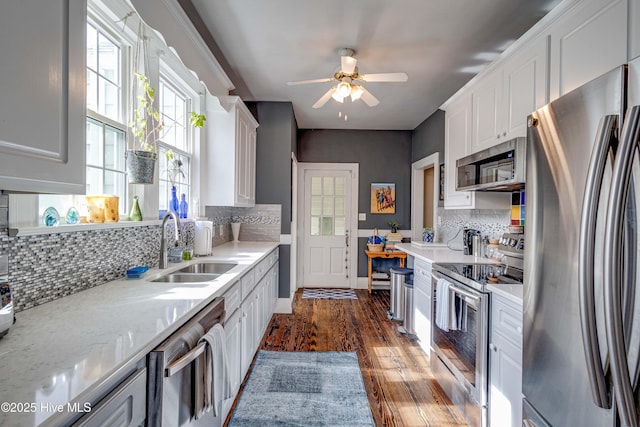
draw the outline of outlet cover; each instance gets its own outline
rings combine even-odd
[[[366,221],[366,213],[359,213],[358,216],[358,220],[361,221]]]

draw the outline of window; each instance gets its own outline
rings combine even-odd
[[[169,201],[171,197],[171,187],[175,183],[178,200],[184,193],[186,201],[190,202],[191,178],[191,168],[193,148],[193,133],[189,124],[188,117],[193,102],[191,98],[186,95],[187,89],[180,89],[165,77],[161,77],[159,87],[159,107],[164,125],[163,134],[159,143],[160,172],[159,177],[159,205],[161,209],[169,208]],[[169,151],[173,154],[173,158],[166,157]],[[180,82],[177,78],[173,77],[172,82]]]

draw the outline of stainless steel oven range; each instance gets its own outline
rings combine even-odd
[[[486,289],[487,283],[522,283],[522,270],[503,264],[481,264],[443,263],[433,265],[432,347],[431,366],[434,375],[449,397],[462,413],[470,425],[484,427],[488,425],[488,353],[490,292]]]

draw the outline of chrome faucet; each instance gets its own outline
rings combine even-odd
[[[164,215],[161,227],[160,255],[159,258],[159,268],[163,269],[167,268],[168,258],[168,252],[166,247],[165,236],[165,225],[169,217],[172,216],[173,218],[175,230],[175,244],[179,243],[179,228],[180,224],[178,214],[170,210],[168,210]]]

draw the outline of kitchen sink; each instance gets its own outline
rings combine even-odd
[[[221,275],[219,274],[192,274],[176,272],[162,276],[150,281],[155,282],[178,283],[193,283],[206,282],[214,280]]]
[[[193,264],[178,270],[179,273],[175,273],[173,274],[186,273],[212,274],[216,274],[218,275],[223,274],[237,266],[237,263],[219,262],[205,262],[201,263]]]

